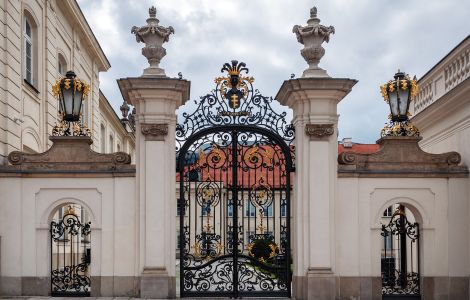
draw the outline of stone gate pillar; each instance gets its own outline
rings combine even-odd
[[[159,67],[160,59],[166,54],[166,50],[161,46],[174,31],[171,27],[166,28],[159,25],[155,15],[157,10],[153,7],[149,10],[150,16],[146,25],[140,28],[133,26],[132,31],[138,40],[146,44],[141,53],[148,58],[150,67],[146,68],[141,77],[119,79],[118,84],[125,100],[136,107],[136,181],[139,219],[139,260],[138,264],[141,278],[140,283],[140,298],[174,298],[176,291],[175,268],[176,240],[176,189],[175,184],[176,176],[175,137],[176,117],[175,110],[189,98],[190,82],[185,80],[166,77],[164,70]]]
[[[330,34],[334,33],[334,28],[320,25],[316,8],[312,8],[307,27],[295,26],[294,31],[297,35],[298,40],[306,47],[300,51],[309,64],[309,68],[304,71],[302,78],[285,81],[281,87],[276,97],[282,105],[286,105],[293,109],[293,122],[296,132],[295,140],[296,154],[295,162],[296,168],[292,214],[293,242],[293,262],[294,266],[293,283],[293,296],[297,299],[335,299],[337,291],[334,258],[335,249],[334,238],[335,229],[334,218],[337,175],[337,157],[338,153],[337,130],[338,119],[337,110],[337,105],[351,90],[357,81],[350,79],[341,79],[329,77],[325,70],[318,67],[318,62],[325,52],[321,45],[322,41],[328,41]]]

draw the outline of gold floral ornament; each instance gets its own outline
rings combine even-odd
[[[69,79],[65,79],[61,78],[61,79],[56,80],[52,87],[52,92],[53,96],[57,98],[59,96],[62,82],[63,82],[63,86],[65,90],[67,90],[71,88],[71,80]],[[74,89],[74,91],[83,91],[83,100],[85,100],[88,95],[90,90],[90,86],[79,79],[75,78],[73,81]]]
[[[383,98],[385,102],[389,103],[389,94],[399,90],[404,90],[402,91],[410,90],[410,99],[411,101],[415,100],[418,95],[419,91],[416,75],[412,80],[408,74],[406,74],[404,79],[400,80],[391,80],[384,84],[380,86],[380,91]]]

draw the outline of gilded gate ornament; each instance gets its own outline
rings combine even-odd
[[[227,63],[222,67],[221,72],[227,72],[228,76],[226,77],[219,77],[215,79],[216,84],[219,85],[219,90],[223,98],[227,100],[230,108],[235,109],[239,108],[243,99],[248,95],[249,89],[248,84],[252,84],[254,81],[253,77],[244,76],[240,76],[241,72],[245,72],[248,73],[249,71],[245,63],[241,62],[240,63],[236,60],[232,60],[231,65]]]
[[[246,295],[290,297],[290,220],[289,216],[291,181],[290,176],[293,171],[294,137],[294,127],[286,121],[287,112],[271,108],[274,99],[262,95],[252,85],[254,79],[245,75],[248,71],[244,63],[234,60],[223,65],[221,71],[227,75],[215,79],[216,87],[208,94],[195,101],[196,106],[193,111],[183,114],[182,122],[176,125],[177,169],[179,173],[180,268],[181,296],[232,297]]]

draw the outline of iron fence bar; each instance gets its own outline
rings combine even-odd
[[[232,231],[234,245],[233,246],[233,293],[234,297],[238,297],[238,192],[237,188],[238,184],[238,155],[237,151],[238,145],[238,134],[236,130],[233,130],[231,134],[232,136],[232,202],[234,203],[233,224],[233,233]]]

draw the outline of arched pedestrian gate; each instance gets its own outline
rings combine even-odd
[[[390,216],[389,224],[383,224],[381,232],[383,239],[383,243],[381,264],[382,286],[382,299],[392,300],[397,299],[421,299],[420,290],[419,257],[419,224],[409,219],[411,212],[407,211],[403,205],[396,205],[395,211],[392,215],[393,207],[392,205],[384,212],[384,216]]]
[[[224,65],[221,71],[226,71],[229,76],[216,78],[216,89],[200,99],[194,112],[183,114],[184,122],[176,127],[179,189],[178,211],[179,217],[180,279],[180,296],[240,297],[245,296],[291,296],[290,219],[291,173],[293,169],[293,151],[294,129],[285,119],[286,113],[272,110],[272,99],[259,94],[252,86],[254,78],[240,75],[249,72],[244,63],[233,61]]]
[[[51,296],[90,296],[91,289],[90,285],[91,281],[89,265],[91,261],[91,222],[88,221],[88,215],[81,205],[70,204],[59,208],[55,215],[50,227],[51,241]]]

